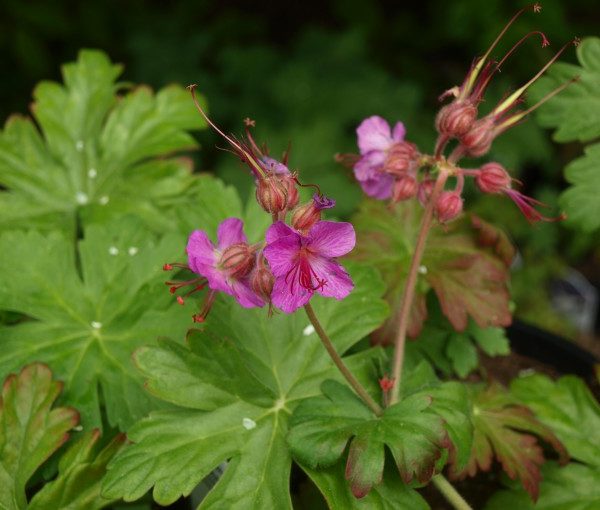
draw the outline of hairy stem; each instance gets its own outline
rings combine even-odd
[[[345,364],[341,357],[337,352],[335,348],[319,321],[310,303],[307,303],[304,308],[310,321],[328,353],[336,366],[350,385],[358,395],[373,412],[378,416],[382,415],[383,410],[372,398],[361,384],[355,377]]]
[[[430,197],[424,212],[414,251],[409,269],[400,307],[398,327],[398,333],[395,342],[395,349],[392,370],[392,377],[394,384],[391,390],[390,401],[390,406],[398,401],[408,322],[410,312],[413,302],[418,273],[426,244],[426,241],[432,224],[434,208],[438,197],[443,189],[448,176],[447,170],[441,168]]]
[[[457,510],[472,510],[472,508],[463,498],[443,475],[439,474],[432,477],[432,482],[448,502]]]

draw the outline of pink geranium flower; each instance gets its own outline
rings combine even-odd
[[[394,177],[383,171],[389,150],[395,145],[404,141],[406,130],[402,122],[396,123],[393,130],[384,118],[377,116],[372,116],[362,121],[357,130],[358,144],[361,156],[354,166],[354,173],[364,192],[369,196],[380,199],[387,199],[391,197]]]
[[[255,263],[255,249],[248,245],[246,236],[243,231],[243,222],[236,218],[228,218],[219,225],[217,234],[218,242],[216,247],[203,230],[196,230],[190,235],[186,249],[189,267],[194,272],[206,278],[209,288],[215,291],[221,291],[234,296],[241,306],[248,308],[255,307],[261,307],[266,303],[250,288],[249,275]]]
[[[351,223],[323,221],[319,221],[312,226],[306,235],[301,234],[284,223],[280,221],[273,224],[268,230],[266,236],[267,245],[263,252],[276,279],[271,296],[273,304],[285,312],[290,313],[307,303],[316,291],[326,297],[345,298],[353,288],[353,283],[349,275],[336,259],[352,250],[356,241],[354,229]]]

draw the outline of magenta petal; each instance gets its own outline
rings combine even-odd
[[[247,279],[242,280],[230,280],[230,285],[233,295],[241,306],[245,308],[261,307],[264,305],[264,301],[257,295],[254,292],[251,288]]]
[[[392,195],[392,191],[394,180],[392,176],[381,172],[376,178],[369,179],[362,181],[358,181],[366,195],[381,200],[389,199]]]
[[[398,121],[394,127],[392,134],[392,137],[395,142],[399,142],[404,141],[404,140],[406,133],[406,129],[403,123]]]
[[[286,313],[291,313],[308,302],[313,295],[313,291],[308,290],[298,285],[294,285],[294,292],[290,292],[290,285],[285,282],[285,277],[276,279],[271,296],[272,301],[274,305]]]
[[[354,166],[354,173],[357,180],[361,181],[378,177],[381,173],[381,168],[385,160],[385,153],[380,151],[371,151],[360,158]]]
[[[221,291],[231,295],[233,295],[232,289],[228,283],[227,278],[224,273],[212,266],[203,266],[199,273],[207,279],[209,288],[216,291]]]
[[[301,246],[301,238],[299,234],[284,237],[266,246],[263,252],[268,262],[273,275],[277,277],[285,277],[292,268],[296,259]]]
[[[187,245],[186,250],[188,257],[188,264],[195,273],[201,274],[204,267],[209,266],[213,266],[215,261],[215,257],[214,253],[215,247],[204,231],[196,230],[190,234]]]
[[[269,227],[266,233],[266,239],[267,245],[276,241],[280,238],[285,237],[290,235],[299,236],[299,234],[293,229],[282,221],[277,221]]]
[[[247,239],[243,231],[243,222],[237,218],[228,218],[219,225],[217,234],[219,250],[222,250],[233,244],[247,243]]]
[[[326,297],[333,297],[337,299],[343,299],[351,292],[354,286],[352,280],[346,271],[338,262],[321,257],[311,260],[311,266],[317,274],[320,279],[325,281],[325,285],[316,291]]]
[[[318,221],[310,230],[308,234],[308,245],[313,253],[327,257],[337,257],[345,255],[354,248],[356,241],[356,237],[354,229],[351,223],[344,222]]]
[[[358,138],[358,146],[361,154],[366,154],[367,152],[375,150],[380,151],[384,151],[389,147],[392,142],[390,127],[386,120],[379,116],[372,116],[362,121],[356,130]]]

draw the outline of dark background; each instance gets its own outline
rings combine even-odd
[[[257,121],[256,137],[268,141],[275,157],[293,140],[292,167],[300,169],[303,180],[317,182],[338,201],[337,214],[348,217],[362,196],[349,171],[333,162],[334,153],[355,151],[354,129],[363,117],[376,114],[406,123],[409,138],[425,152],[431,151],[435,135],[433,123],[440,93],[461,81],[474,56],[481,55],[510,17],[527,2],[495,0],[433,0],[417,2],[340,0],[291,2],[241,1],[98,1],[0,0],[0,115],[4,119],[13,112],[27,112],[33,86],[42,79],[61,80],[60,64],[74,60],[79,48],[98,48],[125,65],[123,80],[158,87],[173,82],[198,83],[200,92],[207,98],[212,118],[229,132],[242,132],[242,119],[248,116]],[[528,264],[514,278],[514,291],[521,315],[568,335],[574,331],[551,311],[544,290],[566,265],[575,266],[597,285],[598,235],[583,235],[554,224],[531,228],[509,201],[487,197],[484,202],[472,192],[466,204],[487,218],[507,227]],[[525,82],[570,38],[597,34],[600,18],[598,0],[544,1],[542,13],[525,12],[494,53],[499,57],[528,30],[542,29],[553,44],[544,50],[533,37],[511,58],[491,86],[483,112],[512,87]],[[558,195],[565,186],[561,171],[566,163],[582,152],[578,144],[558,145],[532,119],[497,139],[489,159],[498,160],[526,183],[525,191],[549,203],[556,212]],[[220,140],[210,131],[197,134],[202,147],[196,158],[199,170],[214,172],[246,192],[251,184],[233,157],[215,148]],[[568,49],[562,60],[576,62],[574,50]],[[531,288],[540,288],[534,297]]]

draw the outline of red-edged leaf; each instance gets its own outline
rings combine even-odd
[[[545,461],[542,448],[538,443],[537,436],[552,446],[558,452],[561,462],[568,460],[568,455],[563,445],[549,428],[539,422],[530,409],[518,403],[505,388],[493,382],[487,389],[480,385],[472,387],[472,421],[474,432],[471,456],[465,468],[461,472],[451,465],[451,476],[456,479],[473,476],[479,471],[490,471],[494,457],[500,462],[503,469],[511,479],[519,478],[524,488],[530,495],[533,500],[537,499],[539,492],[539,484],[541,479],[540,468]]]
[[[323,395],[305,400],[296,409],[292,417],[288,441],[294,455],[305,465],[312,469],[331,466],[339,460],[348,444],[349,450],[345,473],[354,497],[362,498],[382,479],[386,447],[391,451],[401,478],[406,483],[416,480],[421,483],[427,482],[433,475],[436,463],[441,456],[443,448],[449,448],[450,444],[443,419],[431,409],[432,397],[422,393],[407,396],[400,402],[387,408],[380,417],[375,416],[348,387],[336,381],[328,380],[321,385]]]
[[[62,383],[52,380],[52,373],[46,365],[39,363],[34,363],[23,368],[19,374],[11,374],[5,379],[0,400],[0,508],[13,509],[27,507],[25,488],[28,480],[35,472],[69,437],[68,431],[78,424],[79,416],[75,409],[64,407],[51,409],[54,402],[62,390]]]
[[[430,232],[417,282],[417,289],[408,327],[409,337],[417,337],[427,316],[426,295],[432,287],[441,305],[443,312],[457,331],[462,331],[467,327],[469,316],[481,327],[509,325],[511,321],[508,287],[509,272],[508,268],[514,254],[514,250],[505,234],[475,216],[465,215],[444,228],[436,224]],[[387,285],[386,298],[392,310],[398,310],[407,274],[422,215],[422,208],[414,201],[398,204],[392,209],[377,201],[366,200],[353,220],[359,240],[351,257],[377,267],[382,274]],[[393,315],[377,334],[375,338],[378,343],[391,343],[397,328],[397,316]]]

